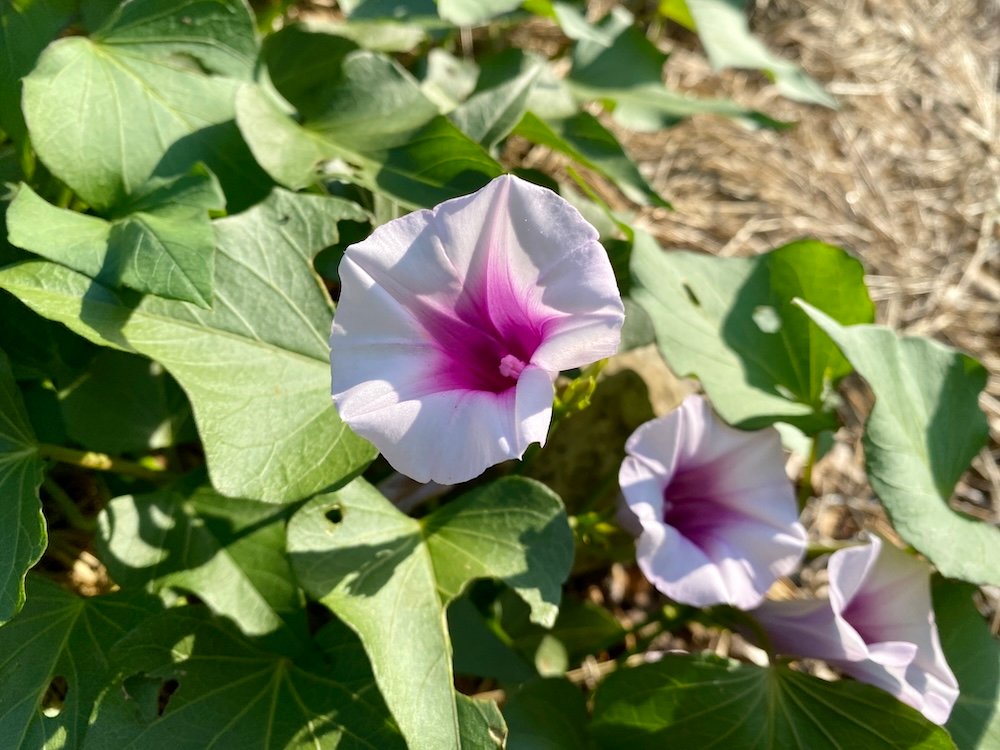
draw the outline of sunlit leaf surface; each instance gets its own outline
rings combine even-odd
[[[437,107],[426,98],[411,75],[395,62],[374,52],[356,51],[324,68],[335,81],[309,111],[295,118],[287,102],[263,85],[245,84],[237,96],[237,122],[256,159],[277,182],[295,189],[315,183],[322,174],[342,177],[410,206],[431,206],[443,200],[474,191],[503,170],[484,150],[439,113]]]
[[[898,533],[932,561],[943,575],[981,584],[1000,584],[1000,529],[950,509],[948,502],[959,478],[988,437],[987,419],[977,404],[988,375],[980,363],[961,353],[923,337],[902,337],[884,326],[842,326],[821,312],[803,305],[810,316],[828,333],[871,387],[876,402],[865,426],[863,441],[869,481],[890,515]]]
[[[209,312],[186,303],[115,292],[63,266],[44,261],[28,262],[0,269],[0,284],[42,315],[58,321],[95,342],[139,353],[161,362],[183,387],[191,401],[214,487],[228,496],[284,502],[299,499],[333,484],[364,467],[375,454],[368,444],[351,433],[340,421],[329,400],[328,337],[332,314],[329,302],[311,267],[311,256],[337,239],[337,220],[364,216],[352,203],[316,196],[298,196],[278,191],[257,208],[215,223],[218,244],[215,273],[215,305]]]
[[[228,132],[218,127],[233,119],[233,99],[238,84],[252,75],[257,45],[252,16],[241,0],[139,0],[120,7],[92,37],[70,36],[49,45],[24,83],[24,111],[32,143],[44,163],[88,203],[102,210],[122,204],[155,172],[168,177],[188,170],[194,162],[227,151]],[[72,112],[72,127],[66,127],[68,112]]]
[[[467,494],[423,519],[415,520],[399,512],[375,489],[358,479],[337,493],[316,497],[289,522],[288,547],[297,576],[307,592],[324,603],[359,634],[370,657],[381,692],[413,749],[457,747],[461,733],[452,687],[451,649],[443,610],[472,579],[487,577],[502,579],[530,604],[535,620],[549,625],[555,620],[562,583],[572,562],[572,539],[559,498],[539,484],[523,479],[506,479]]]
[[[215,248],[215,238],[208,211],[224,209],[225,199],[213,175],[201,170],[185,176],[153,180],[141,187],[113,219],[107,220],[56,207],[42,199],[24,184],[6,213],[11,243],[85,274],[110,287],[124,286],[138,291],[190,302],[206,308],[211,307]]]
[[[811,433],[835,425],[831,387],[852,369],[828,336],[791,302],[797,297],[805,299],[845,323],[867,323],[873,319],[873,307],[864,284],[862,266],[841,249],[816,241],[796,242],[755,258],[722,258],[687,252],[661,250],[647,235],[639,234],[632,252],[633,298],[649,313],[662,354],[676,374],[697,376],[719,414],[728,422],[752,430],[782,420]]]

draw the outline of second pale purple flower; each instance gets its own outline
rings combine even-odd
[[[559,195],[511,176],[502,176],[472,195],[444,202],[433,209],[417,211],[377,228],[369,238],[348,248],[340,267],[342,293],[331,336],[332,394],[342,420],[375,445],[394,468],[416,480],[451,484],[471,479],[495,463],[521,456],[532,442],[544,442],[551,417],[554,377],[561,371],[590,364],[617,351],[624,310],[610,264],[593,228]]]
[[[642,425],[629,439],[619,477],[623,494],[636,524],[627,516],[622,520],[637,533],[637,561],[645,576],[662,592],[679,602],[700,606],[724,603],[745,609],[759,605],[773,581],[794,571],[805,552],[806,534],[798,519],[798,511],[791,484],[785,475],[781,442],[775,429],[744,433],[723,423],[703,398],[689,395],[675,412]]]

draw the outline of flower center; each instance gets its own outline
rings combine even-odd
[[[732,519],[732,514],[726,506],[719,502],[714,477],[719,467],[708,465],[683,467],[678,469],[663,492],[663,522],[672,527],[694,544],[705,549],[718,534],[723,526]]]
[[[500,359],[499,366],[499,371],[502,376],[517,380],[526,366],[526,363],[521,360],[513,354],[508,354]]]

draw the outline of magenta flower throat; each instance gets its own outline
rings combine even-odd
[[[610,264],[595,229],[554,192],[505,175],[473,194],[415,212],[377,228],[369,238],[348,248],[340,267],[342,292],[331,335],[332,395],[341,417],[354,431],[371,441],[397,470],[419,481],[462,482],[506,459],[520,457],[531,442],[544,442],[550,421],[554,379],[560,371],[583,366],[615,353],[625,313]]]

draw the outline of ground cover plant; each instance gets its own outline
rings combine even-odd
[[[748,257],[719,257],[661,246],[637,216],[673,206],[631,156],[632,133],[655,135],[697,114],[784,136],[797,124],[766,110],[664,85],[662,36],[688,34],[715,68],[752,69],[809,112],[838,106],[826,89],[751,33],[742,3],[726,0],[584,5],[530,0],[246,4],[240,0],[4,0],[0,6],[0,170],[5,186],[0,254],[0,743],[14,748],[194,747],[440,748],[805,747],[987,748],[1000,746],[1000,649],[980,611],[983,590],[1000,585],[1000,529],[954,501],[956,485],[990,437],[979,401],[988,373],[973,357],[935,340],[878,325],[863,264],[847,249],[806,237]],[[864,472],[880,503],[881,523],[831,542],[801,521],[816,509],[814,472],[845,419],[844,393],[865,395]],[[669,405],[654,409],[645,383],[627,364],[644,351],[678,375]],[[529,147],[559,159],[549,170],[522,157]]]

